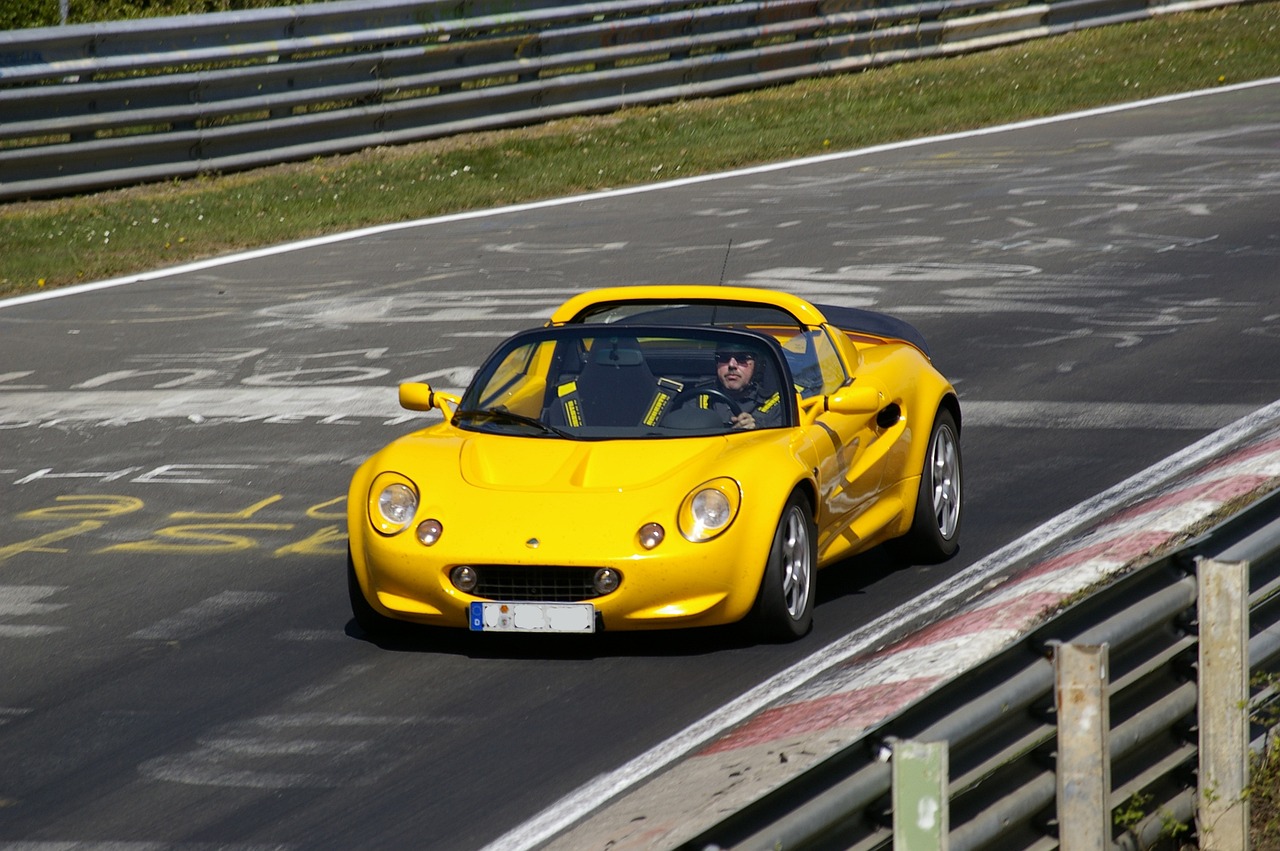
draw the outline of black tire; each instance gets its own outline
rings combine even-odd
[[[400,622],[388,618],[375,610],[365,597],[355,573],[354,563],[349,550],[347,572],[349,596],[352,613],[357,625],[370,639],[384,638],[392,635],[400,629]]]
[[[764,640],[780,642],[793,641],[807,634],[812,626],[815,590],[816,554],[816,528],[809,500],[801,493],[792,494],[783,510],[776,529],[759,591],[750,618],[753,631]]]
[[[943,407],[937,413],[930,436],[920,480],[912,526],[900,542],[902,554],[915,563],[938,563],[951,557],[958,550],[962,516],[962,461],[958,428],[951,412]]]

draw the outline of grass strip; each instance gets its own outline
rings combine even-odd
[[[242,250],[368,226],[713,172],[760,163],[946,133],[1280,75],[1280,3],[1272,2],[1166,16],[1155,20],[1099,28],[972,54],[900,64],[733,96],[626,110],[608,116],[567,119],[529,128],[477,134],[223,176],[211,176],[69,198],[0,205],[0,296],[142,272]]]

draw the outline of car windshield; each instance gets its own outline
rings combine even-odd
[[[795,386],[777,341],[764,334],[730,329],[632,325],[615,327],[573,325],[534,330],[514,336],[495,351],[473,380],[453,415],[454,425],[469,430],[510,435],[591,440],[688,437],[793,426],[796,418],[796,393],[780,391]]]

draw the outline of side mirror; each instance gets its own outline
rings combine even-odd
[[[849,415],[872,414],[877,412],[884,406],[883,395],[876,387],[855,384],[850,386],[840,388],[834,393],[824,398],[824,406],[826,411]]]
[[[451,412],[445,407],[446,403],[455,410],[461,400],[452,394],[433,390],[428,383],[402,383],[399,387],[399,404],[405,409],[415,411],[428,411],[438,408],[447,415]]]

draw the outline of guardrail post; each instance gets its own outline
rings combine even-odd
[[[1111,848],[1112,829],[1110,799],[1111,787],[1108,646],[1060,644],[1055,649],[1057,727],[1057,816],[1060,851],[1100,851]]]
[[[1249,563],[1197,559],[1198,577],[1199,664],[1198,681],[1199,770],[1198,813],[1200,847],[1206,851],[1243,851],[1249,847],[1249,805],[1246,791],[1249,780],[1249,700],[1248,621]]]
[[[947,742],[922,743],[910,741],[898,741],[892,747],[892,794],[894,851],[948,851],[949,820],[948,782],[949,778]]]

